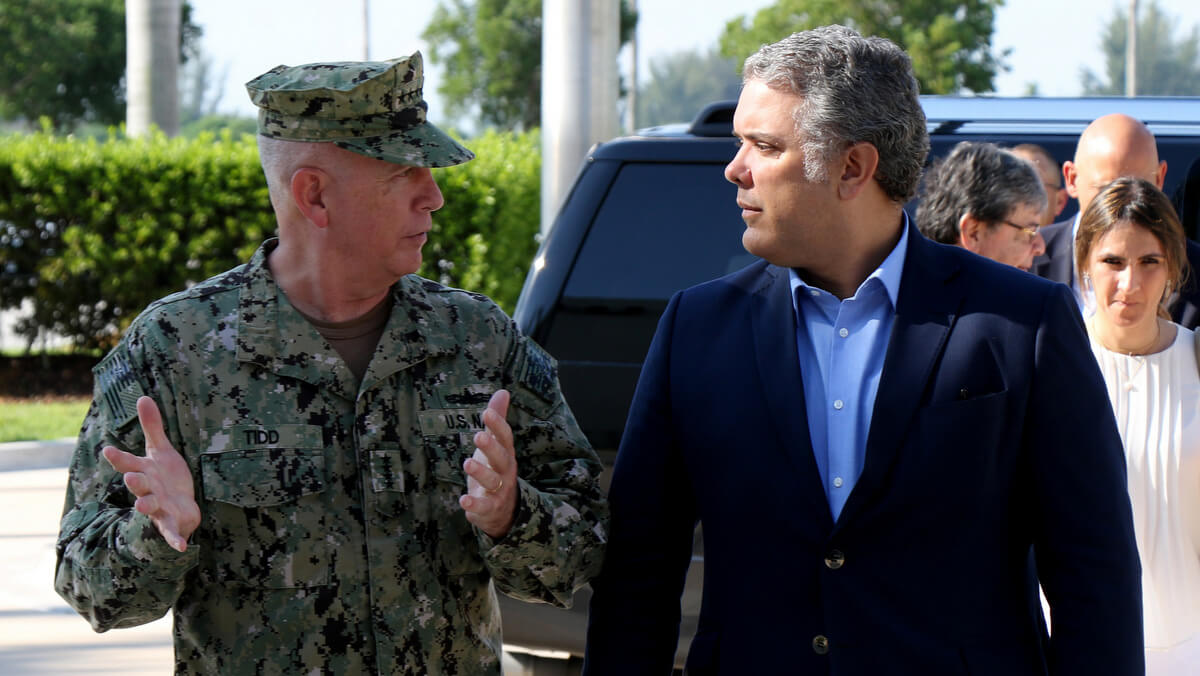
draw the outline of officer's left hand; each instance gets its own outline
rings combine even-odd
[[[503,538],[512,527],[518,494],[517,468],[512,430],[505,419],[510,398],[509,392],[500,388],[493,394],[482,416],[485,429],[476,433],[474,439],[476,449],[472,457],[464,462],[468,488],[467,494],[460,497],[460,504],[470,522],[494,539]]]

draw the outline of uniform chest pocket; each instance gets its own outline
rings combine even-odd
[[[483,561],[478,547],[476,534],[458,501],[467,491],[467,477],[462,464],[474,451],[473,430],[426,437],[424,441],[425,454],[430,470],[420,497],[413,502],[414,518],[431,526],[422,530],[426,537],[425,545],[436,563],[450,575],[462,575],[480,572],[483,568]]]
[[[205,499],[241,507],[266,507],[282,505],[324,490],[325,484],[324,456],[322,449],[262,449],[254,450],[230,451],[218,454],[207,454],[201,457]]]
[[[203,503],[200,508],[209,545],[202,549],[206,560],[202,570],[206,576],[217,582],[268,588],[291,588],[321,586],[328,583],[332,544],[327,538],[328,507],[323,497],[327,482],[323,449],[317,443],[315,448],[294,447],[240,448],[235,447],[217,451],[210,450],[200,456]],[[301,433],[290,440],[303,442],[310,435]]]

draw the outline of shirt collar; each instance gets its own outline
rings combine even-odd
[[[894,248],[884,260],[860,285],[855,294],[855,298],[875,279],[877,284],[882,284],[893,309],[896,307],[908,242],[909,220],[908,213],[902,210],[903,217],[902,221],[901,236]],[[796,288],[815,289],[822,294],[829,294],[825,290],[810,286],[801,278],[795,269],[789,267],[788,271],[793,307],[797,302]]]

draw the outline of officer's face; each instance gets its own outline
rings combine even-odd
[[[387,286],[403,276],[417,271],[422,261],[421,250],[432,227],[432,213],[445,203],[430,169],[393,164],[342,150],[341,161],[329,172],[332,183],[328,192],[330,200],[330,226],[341,230],[330,239],[340,248],[347,259],[358,263],[357,273],[372,278],[378,275],[378,284]]]

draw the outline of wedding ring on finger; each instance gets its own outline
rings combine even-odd
[[[504,482],[503,478],[501,478],[499,484],[493,489],[485,489],[488,494],[494,494],[503,488]]]

